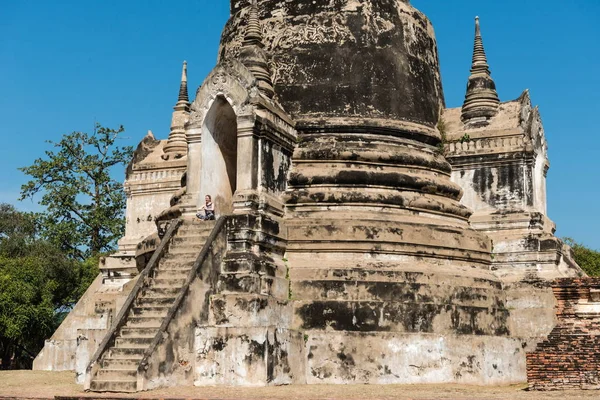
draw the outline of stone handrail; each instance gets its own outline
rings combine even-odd
[[[209,272],[206,277],[202,275],[202,267],[204,267],[212,248],[217,245],[219,235],[227,233],[225,227],[230,216],[220,216],[206,241],[194,264],[173,305],[167,314],[162,323],[157,334],[145,352],[141,361],[138,367],[138,388],[143,387],[143,374],[148,368],[150,358],[162,341],[170,324],[189,291],[190,287],[194,280],[198,277],[204,281],[214,278],[217,279],[214,275]],[[224,242],[226,245],[226,236]]]
[[[154,253],[145,269],[141,273],[136,283],[127,298],[115,320],[94,354],[91,359],[86,370],[86,375],[84,387],[86,391],[90,389],[92,377],[96,374],[99,368],[99,362],[107,350],[114,344],[117,334],[126,322],[128,314],[133,307],[134,302],[144,285],[146,280],[157,266],[165,251],[169,242],[181,224],[182,220],[174,220],[171,223],[165,235]]]

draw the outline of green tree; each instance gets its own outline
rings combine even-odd
[[[574,255],[575,260],[577,263],[588,275],[593,277],[600,276],[600,252],[589,248],[577,242],[571,238],[564,238],[563,240],[572,248]]]
[[[125,166],[131,158],[133,150],[130,146],[119,146],[117,142],[120,134],[124,132],[123,126],[116,130],[97,125],[93,133],[75,132],[64,135],[58,143],[49,142],[55,147],[55,151],[46,151],[46,157],[37,159],[32,165],[20,169],[32,179],[21,187],[21,200],[42,194],[40,204],[46,207],[46,211],[39,216],[38,222],[43,236],[73,257],[83,260],[103,252],[110,252],[124,232],[124,211],[126,200],[121,183],[111,178],[111,172],[120,166]]]
[[[3,368],[9,368],[14,356],[18,367],[26,367],[28,363],[43,344],[43,340],[51,335],[54,327],[54,318],[53,293],[57,285],[55,281],[46,279],[45,262],[36,257],[7,258],[0,256],[0,352]]]
[[[12,205],[0,204],[0,359],[4,368],[10,366],[13,358],[19,368],[30,368],[32,360],[42,347],[46,338],[57,328],[65,314],[79,298],[92,281],[98,274],[97,259],[80,262],[64,255],[62,250],[38,235],[37,214],[19,212]]]
[[[8,255],[9,257],[13,257],[25,255],[29,246],[33,245],[32,240],[34,238],[36,229],[35,224],[35,215],[26,213],[18,212],[12,205],[4,203],[0,203],[0,254]]]

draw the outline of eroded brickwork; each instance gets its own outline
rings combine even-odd
[[[534,352],[527,354],[527,374],[530,390],[600,389],[600,278],[585,278],[573,279],[557,279],[552,287],[557,301],[556,311],[558,319],[558,323],[546,340],[539,344]]]

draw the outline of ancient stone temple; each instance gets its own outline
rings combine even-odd
[[[430,21],[405,0],[275,1],[231,0],[231,16],[223,31],[218,63],[189,102],[186,63],[168,139],[159,141],[150,133],[141,141],[126,175],[127,229],[118,253],[102,261],[102,273],[36,359],[35,369],[74,369],[80,382],[93,391],[136,391],[171,385],[261,385],[339,383],[434,383],[506,384],[526,381],[525,352],[533,349],[556,325],[551,279],[583,275],[566,246],[554,236],[554,225],[546,215],[547,146],[538,109],[532,106],[528,92],[507,103],[499,100],[483,46],[480,25],[477,19],[473,61],[463,108],[445,109],[435,35]],[[218,220],[201,222],[194,215],[211,195]]]

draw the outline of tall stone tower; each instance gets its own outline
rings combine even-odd
[[[188,103],[186,65],[168,141],[139,152],[134,166],[145,162],[155,169],[185,162],[180,188],[160,189],[161,209],[154,217],[159,232],[139,244],[135,255],[139,273],[132,284],[120,288],[128,297],[113,307],[116,316],[85,369],[86,388],[99,391],[133,391],[172,385],[255,385],[337,383],[513,383],[525,380],[525,350],[551,330],[554,319],[550,278],[580,274],[545,218],[545,198],[532,194],[545,183],[545,142],[538,114],[527,101],[500,103],[492,80],[477,20],[473,64],[463,109],[445,110],[435,33],[429,20],[405,0],[351,0],[329,1],[231,0],[231,16],[223,31],[218,63]],[[206,194],[212,196],[219,220],[200,222],[194,216],[205,203]],[[516,123],[505,131],[503,118],[516,118]],[[164,202],[164,192],[173,194],[169,202]]]

